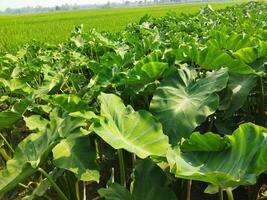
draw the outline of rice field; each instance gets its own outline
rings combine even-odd
[[[77,11],[48,13],[42,14],[34,14],[10,16],[0,16],[0,52],[14,52],[18,50],[18,48],[34,39],[38,41],[56,44],[65,41],[70,35],[71,31],[75,26],[83,24],[85,29],[86,30],[94,28],[98,31],[107,31],[116,32],[122,30],[128,23],[137,21],[146,14],[156,17],[164,15],[168,12],[185,13],[194,13],[207,3],[185,3],[183,4],[174,4],[151,6],[143,7],[121,8]],[[235,4],[237,4],[232,2],[225,3],[210,3],[214,9],[218,9]]]

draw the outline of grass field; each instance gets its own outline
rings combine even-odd
[[[184,4],[162,5],[157,6],[129,8],[111,9],[95,10],[77,11],[39,14],[8,16],[0,16],[0,52],[14,52],[21,46],[34,39],[51,43],[57,43],[62,42],[69,37],[72,29],[77,25],[84,24],[85,30],[93,28],[99,31],[112,31],[114,32],[122,30],[129,22],[133,22],[139,20],[143,15],[147,14],[156,17],[164,15],[169,11],[174,11],[178,13],[192,13],[197,12],[199,8],[205,5],[204,3],[188,3]],[[211,3],[213,8],[216,9],[235,4],[236,3]]]

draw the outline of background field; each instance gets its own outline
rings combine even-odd
[[[69,37],[72,29],[77,25],[84,24],[85,30],[93,28],[99,31],[110,31],[114,32],[122,30],[129,22],[138,21],[143,15],[147,14],[156,17],[161,16],[170,11],[174,11],[178,13],[193,13],[198,11],[200,7],[204,6],[206,3],[188,3],[184,4],[178,4],[131,8],[110,9],[64,12],[40,14],[21,15],[13,16],[0,16],[0,52],[14,52],[21,46],[33,39],[51,43],[57,43],[62,42]],[[220,9],[237,3],[226,3],[210,3],[214,9]]]

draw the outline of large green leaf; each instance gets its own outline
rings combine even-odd
[[[150,155],[164,156],[169,146],[168,140],[167,136],[163,134],[161,125],[149,112],[145,111],[141,111],[135,112],[131,106],[126,107],[123,103],[120,98],[115,95],[111,94],[106,94],[102,93],[99,98],[101,105],[101,117],[100,122],[94,124],[94,130],[98,135],[115,149],[125,149],[130,152],[135,153],[138,157],[144,158]]]
[[[180,148],[178,147],[169,151],[167,157],[171,172],[175,174],[176,177],[203,181],[208,182],[214,185],[222,188],[235,187],[241,185],[255,184],[257,176],[267,170],[267,129],[250,123],[246,123],[241,125],[231,136],[225,136],[229,142],[229,146],[230,147],[218,152],[211,151],[207,152],[200,151],[196,152],[181,152]],[[199,139],[199,144],[205,143],[207,138],[203,137]]]
[[[87,181],[91,181],[93,180],[98,182],[99,180],[99,172],[96,163],[96,155],[95,150],[90,143],[90,142],[87,137],[79,137],[81,138],[67,139],[61,140],[59,144],[53,149],[54,163],[57,167],[66,169],[73,172],[77,177],[80,180]]]
[[[226,84],[228,80],[228,74],[226,68],[211,72],[207,72],[206,76],[197,77],[196,73],[185,68],[186,69],[181,69],[176,73],[166,78],[157,89],[153,97],[150,107],[150,109],[155,116],[159,118],[163,125],[164,131],[170,138],[171,143],[176,143],[183,137],[187,138],[195,128],[205,121],[206,117],[215,112],[219,104],[219,99],[216,93],[226,87]]]

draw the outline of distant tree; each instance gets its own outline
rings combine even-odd
[[[111,6],[111,2],[109,0],[104,6],[103,4],[103,8],[110,8]]]

